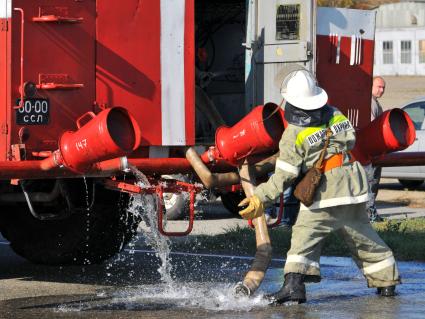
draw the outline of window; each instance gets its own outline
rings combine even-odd
[[[416,130],[420,130],[422,128],[425,117],[425,102],[417,102],[409,105],[403,108],[404,111],[408,113],[414,124]]]
[[[418,44],[419,50],[419,63],[425,63],[425,40],[419,40]]]
[[[393,42],[391,41],[383,41],[383,64],[393,64]]]
[[[412,63],[411,52],[411,41],[401,41],[401,45],[400,60],[401,64],[410,64]]]
[[[277,7],[276,22],[276,40],[300,40],[300,9],[301,9],[299,4],[295,4],[293,5],[280,5]]]

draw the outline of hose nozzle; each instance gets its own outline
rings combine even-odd
[[[233,289],[233,293],[235,297],[239,298],[243,297],[247,297],[251,296],[251,291],[243,282],[238,282],[234,287]]]

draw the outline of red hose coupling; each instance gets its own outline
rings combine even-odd
[[[204,152],[201,156],[201,160],[205,163],[211,163],[216,162],[220,159],[222,158],[219,151],[218,150],[215,146],[210,146],[208,150]]]

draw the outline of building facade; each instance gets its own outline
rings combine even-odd
[[[425,1],[411,1],[409,2],[404,2],[381,5],[377,10],[376,23],[375,46],[375,51],[374,74],[378,75],[425,75]]]

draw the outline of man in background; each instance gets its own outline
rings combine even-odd
[[[378,99],[382,97],[385,91],[385,88],[386,84],[384,80],[381,76],[375,76],[373,79],[372,91],[371,112],[371,121],[372,121],[376,118],[383,113],[383,109],[378,100]]]
[[[377,196],[378,190],[381,174],[381,167],[375,167],[370,164],[369,167],[365,167],[368,177],[369,184],[371,188],[371,196],[370,196],[368,212],[370,221],[372,222],[383,221],[382,217],[377,213],[375,202]],[[380,76],[375,76],[373,79],[372,91],[371,108],[371,121],[375,120],[378,117],[383,113],[383,109],[378,99],[382,97],[385,91],[386,84],[384,79]]]

